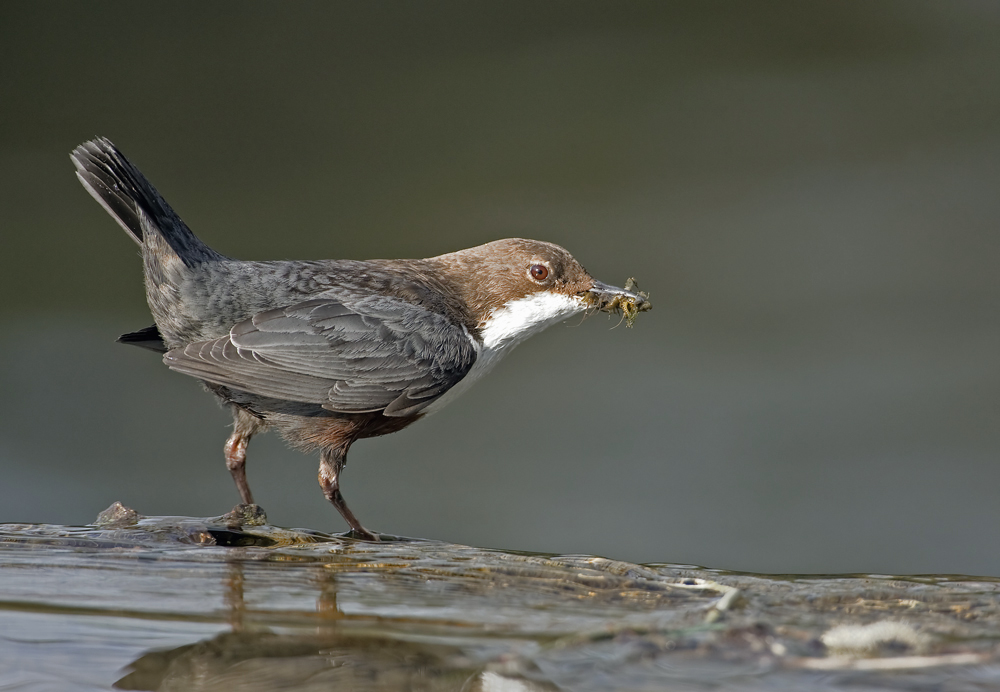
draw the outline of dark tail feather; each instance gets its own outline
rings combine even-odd
[[[201,262],[224,258],[199,240],[137,168],[107,138],[98,138],[80,145],[72,152],[71,158],[77,170],[77,176],[86,189],[136,242],[142,245],[145,233],[156,232],[189,268]]]
[[[168,349],[165,344],[161,335],[156,325],[151,326],[131,333],[124,334],[117,338],[117,342],[147,349],[160,353],[166,353]]]

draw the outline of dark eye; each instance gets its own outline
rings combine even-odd
[[[548,277],[549,273],[548,268],[540,264],[536,264],[531,266],[529,271],[532,278],[538,281],[543,281]]]

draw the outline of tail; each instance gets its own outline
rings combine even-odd
[[[140,246],[152,234],[163,240],[186,267],[192,267],[202,262],[219,260],[225,258],[199,240],[137,168],[107,138],[98,138],[80,145],[72,152],[71,158],[77,170],[77,177],[86,189]],[[159,245],[154,239],[153,245]]]

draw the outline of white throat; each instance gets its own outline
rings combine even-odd
[[[581,298],[548,291],[544,291],[509,302],[489,315],[482,327],[483,348],[487,351],[502,352],[508,350],[522,341],[552,325],[587,309]]]
[[[581,298],[547,291],[543,291],[507,303],[490,314],[481,328],[482,345],[470,336],[477,350],[477,360],[465,377],[425,410],[426,414],[436,412],[458,397],[480,378],[489,372],[503,356],[524,340],[554,324],[586,310],[586,306]]]

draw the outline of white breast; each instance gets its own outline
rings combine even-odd
[[[490,371],[502,357],[522,341],[552,325],[585,310],[586,306],[581,298],[545,291],[510,302],[493,312],[487,319],[481,331],[482,345],[470,335],[478,353],[477,360],[466,376],[424,411],[429,414],[438,411],[466,391],[479,379]]]

